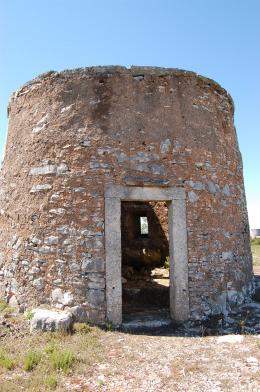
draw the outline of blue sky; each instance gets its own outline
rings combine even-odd
[[[235,119],[240,147],[243,158],[246,190],[251,228],[260,226],[260,162],[259,145],[260,81],[260,0],[254,0],[94,0],[0,0],[0,154],[2,155],[7,125],[6,108],[10,94],[28,80],[45,71],[94,65],[118,64],[123,65],[152,65],[181,68],[194,71],[214,79],[230,92],[235,102]]]

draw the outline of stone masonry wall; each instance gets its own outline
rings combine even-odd
[[[242,300],[250,289],[252,277],[252,263],[249,242],[248,220],[243,182],[242,164],[233,122],[233,103],[226,91],[213,81],[193,73],[179,70],[142,67],[97,67],[69,71],[46,73],[28,83],[12,96],[9,107],[9,128],[0,186],[0,245],[1,249],[0,272],[0,295],[24,308],[41,303],[47,303],[61,308],[81,305],[81,317],[94,323],[104,322],[106,316],[104,228],[104,188],[106,184],[185,187],[187,196],[187,213],[190,305],[192,317],[200,317],[218,311],[226,311],[229,305]]]

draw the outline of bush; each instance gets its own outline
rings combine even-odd
[[[62,351],[54,351],[51,356],[51,360],[53,368],[56,370],[60,370],[64,372],[64,373],[68,373],[69,371],[72,367],[76,359],[75,355],[70,351],[69,350],[66,350]]]
[[[31,310],[27,310],[24,314],[24,318],[27,320],[31,320],[33,317],[33,312]]]
[[[55,389],[57,387],[58,383],[58,381],[56,375],[49,375],[46,379],[46,385],[51,389]]]
[[[169,256],[167,256],[165,261],[164,264],[163,268],[164,266],[164,268],[169,270],[170,266],[170,260]]]
[[[10,316],[11,313],[13,313],[14,309],[10,306],[9,305],[5,300],[1,299],[0,302],[0,312],[4,314],[6,316]]]
[[[79,323],[74,323],[73,327],[73,331],[76,333],[81,334],[85,334],[90,333],[92,329],[88,324],[84,323],[81,323],[77,322]]]
[[[41,360],[41,356],[42,356],[40,352],[36,351],[29,351],[26,356],[24,362],[24,370],[28,371],[32,371],[39,363]]]
[[[53,354],[56,349],[56,347],[54,343],[52,342],[50,342],[46,347],[44,351],[45,351],[46,354]]]
[[[12,370],[14,367],[14,363],[12,359],[7,356],[7,354],[2,351],[0,353],[0,366],[8,370]]]
[[[253,238],[255,239],[251,239],[251,245],[260,245],[260,238]]]
[[[4,311],[8,306],[7,302],[5,300],[1,299],[0,302],[0,312]]]

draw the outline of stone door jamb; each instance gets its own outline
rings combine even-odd
[[[183,321],[189,319],[189,305],[188,272],[187,239],[186,220],[185,190],[183,188],[173,187],[159,188],[161,187],[141,187],[114,185],[107,185],[105,191],[105,246],[106,268],[106,292],[107,320],[114,325],[120,325],[122,322],[122,286],[121,263],[121,201],[168,201],[169,242],[170,264],[170,310],[171,318],[178,321]]]

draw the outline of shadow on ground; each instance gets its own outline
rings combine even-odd
[[[190,321],[183,323],[179,323],[171,319],[168,311],[164,309],[154,312],[139,312],[128,315],[124,317],[123,322],[119,330],[126,333],[135,334],[143,334],[151,336],[185,336],[191,337],[214,336],[232,334],[260,334],[260,275],[255,275],[255,281],[256,293],[251,302],[245,303],[235,308],[227,315],[220,314],[212,316],[203,321]]]

